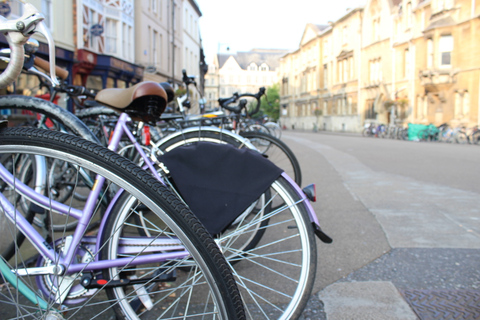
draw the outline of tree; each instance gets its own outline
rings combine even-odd
[[[261,99],[261,103],[260,110],[270,118],[275,121],[279,120],[280,112],[280,103],[279,84],[275,84],[266,89],[266,98],[264,95]]]

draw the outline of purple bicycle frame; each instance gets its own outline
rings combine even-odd
[[[190,255],[180,243],[172,247],[172,238],[152,238],[146,237],[128,238],[120,242],[119,253],[149,253],[148,255],[136,256],[132,262],[132,257],[109,260],[99,260],[98,255],[104,228],[115,202],[124,191],[120,189],[110,203],[103,217],[95,245],[95,261],[88,263],[74,263],[75,252],[82,242],[89,222],[92,216],[106,178],[97,176],[93,187],[88,196],[83,210],[76,209],[55,201],[36,192],[31,188],[15,178],[4,166],[0,164],[0,178],[16,189],[18,193],[29,198],[29,200],[44,208],[61,214],[68,215],[78,220],[78,224],[73,234],[72,242],[65,254],[59,255],[23,216],[10,202],[4,195],[0,193],[0,204],[9,220],[16,225],[19,229],[34,246],[43,257],[58,262],[66,267],[65,275],[83,271],[97,270],[115,267],[131,266],[159,262],[174,259],[182,259]],[[117,151],[122,135],[126,134],[144,160],[145,164],[156,178],[163,183],[163,181],[148,156],[130,131],[127,125],[129,118],[127,114],[122,113],[117,123],[108,148],[113,151]],[[158,248],[163,253],[156,253],[148,249],[141,252],[132,252],[131,247],[137,244],[140,244]]]

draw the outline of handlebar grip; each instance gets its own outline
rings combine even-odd
[[[238,98],[238,94],[234,94],[234,96],[230,98],[219,98],[218,101],[221,107],[225,109],[235,113],[239,113],[241,110],[242,109],[238,107],[240,106],[229,106],[229,104],[236,102]]]
[[[45,70],[50,70],[50,62],[41,58],[37,56],[34,59],[34,64],[39,67]],[[63,80],[65,80],[68,78],[69,72],[61,67],[55,66],[55,72],[57,76]]]
[[[24,62],[24,49],[23,45],[25,40],[25,38],[18,36],[22,34],[11,33],[13,34],[8,33],[5,36],[9,44],[11,50],[10,57],[10,61],[8,64],[6,69],[0,75],[0,88],[5,88],[16,80],[20,74],[22,70]]]

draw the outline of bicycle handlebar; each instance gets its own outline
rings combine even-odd
[[[18,36],[22,34],[13,33],[15,34],[7,33],[6,38],[11,50],[10,61],[8,64],[6,69],[0,75],[0,88],[5,88],[16,80],[20,74],[22,70],[24,62],[24,53],[23,42],[25,38]]]
[[[182,72],[183,77],[182,80],[185,84],[187,87],[187,91],[188,89],[188,85],[193,84],[196,86],[195,77],[191,76],[188,76],[185,69],[183,69]]]
[[[232,97],[228,98],[219,98],[218,101],[221,107],[227,110],[234,112],[238,114],[240,113],[242,109],[246,110],[247,104],[245,99],[241,99],[238,106],[229,106],[229,104],[236,102],[239,98],[246,97],[252,97],[257,100],[257,104],[254,110],[250,112],[246,112],[249,117],[259,112],[260,106],[260,98],[264,95],[266,90],[265,87],[261,87],[258,93],[254,94],[248,93],[239,94],[235,92]]]
[[[34,64],[39,67],[45,70],[50,70],[51,66],[50,67],[50,62],[41,58],[37,56],[35,56],[34,60]],[[54,66],[56,75],[63,80],[65,80],[68,78],[69,72],[66,70],[60,67],[56,66]]]
[[[53,38],[50,32],[44,22],[44,16],[32,5],[28,3],[24,3],[24,15],[18,19],[12,20],[8,20],[0,15],[0,32],[4,33],[11,49],[10,60],[5,70],[0,75],[0,88],[4,88],[12,83],[17,79],[21,72],[24,64],[24,45],[33,33],[40,33],[46,38],[49,48],[49,55],[51,60],[55,62],[55,48]],[[59,84],[55,77],[55,66],[51,63],[50,69],[53,85],[56,86]]]

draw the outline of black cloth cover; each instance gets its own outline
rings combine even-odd
[[[167,166],[177,190],[192,210],[212,235],[216,235],[225,229],[250,205],[264,193],[283,171],[256,151],[245,149],[238,149],[230,145],[205,142],[199,142],[176,148],[160,157],[161,161]]]

